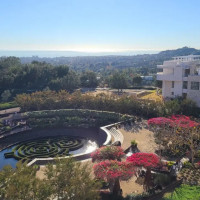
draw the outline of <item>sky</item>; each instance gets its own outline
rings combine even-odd
[[[66,51],[101,52],[116,52],[137,50],[151,50],[156,51],[179,48],[185,46],[192,47],[200,49],[200,0],[0,0],[0,50],[43,50]]]

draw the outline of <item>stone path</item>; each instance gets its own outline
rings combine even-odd
[[[155,153],[155,150],[158,148],[155,142],[154,136],[153,132],[152,132],[148,130],[147,121],[143,121],[141,122],[137,122],[130,126],[126,126],[119,129],[119,130],[124,136],[124,141],[121,148],[126,149],[130,146],[131,140],[136,140],[136,141],[138,144],[138,149],[142,152],[151,153]],[[135,182],[136,178],[134,175],[128,182],[124,181],[121,181],[121,187],[123,192],[123,196],[126,197],[128,194],[135,193],[139,194],[143,192],[143,186],[136,183]]]

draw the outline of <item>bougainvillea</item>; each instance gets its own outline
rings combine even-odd
[[[114,160],[107,160],[96,164],[93,167],[95,176],[100,179],[107,181],[111,181],[117,179],[123,180],[127,180],[131,178],[134,174],[135,173],[135,169],[133,165],[129,162],[121,162]]]
[[[197,152],[199,147],[200,137],[200,124],[190,119],[190,117],[182,115],[174,115],[169,118],[153,118],[148,120],[148,123],[154,132],[158,142],[159,142],[160,148],[164,147],[163,153],[168,156],[170,155],[177,156],[184,156],[188,150],[189,152],[188,157],[192,160],[193,165],[194,163],[194,157]]]
[[[98,149],[94,152],[91,155],[93,161],[97,161],[108,160],[106,159],[111,160],[120,159],[125,155],[122,148],[117,146],[106,146],[102,147]]]
[[[163,117],[159,117],[157,118],[152,118],[148,120],[148,125],[157,125],[161,126],[162,125],[172,124],[172,120],[168,118]]]
[[[180,115],[175,115],[171,116],[171,118],[172,122],[173,120],[173,125],[178,127],[185,128],[191,128],[195,127],[199,125],[197,122],[191,120],[188,116]]]
[[[188,116],[180,115],[173,115],[169,118],[161,117],[156,118],[152,118],[148,120],[148,125],[150,126],[154,125],[159,126],[167,125],[171,127],[177,127],[186,128],[190,128],[195,127],[199,125],[197,122],[191,120]]]
[[[127,161],[131,162],[133,166],[140,167],[148,168],[149,167],[154,168],[158,167],[161,163],[159,156],[155,155],[157,154],[149,153],[134,153],[136,154],[132,154],[129,158],[128,156]]]

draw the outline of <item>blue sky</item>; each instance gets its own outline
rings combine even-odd
[[[94,51],[113,51],[136,50],[158,50],[173,49],[185,46],[200,48],[200,0],[0,0],[0,50],[57,50]]]

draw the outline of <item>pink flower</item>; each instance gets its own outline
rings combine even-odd
[[[131,163],[127,162],[121,162],[113,160],[107,160],[96,164],[93,167],[95,176],[100,179],[102,179],[106,181],[108,181],[119,178],[119,179],[123,180],[127,180],[132,177],[135,172],[135,168],[134,167]]]
[[[103,147],[102,147],[98,149],[94,152],[91,155],[93,161],[97,160],[98,161],[107,160],[107,159],[111,160],[120,159],[125,155],[122,148],[117,146],[105,146]]]
[[[134,165],[132,166],[142,167],[146,167],[144,168],[151,167],[158,167],[161,163],[159,156],[155,155],[157,154],[149,153],[134,153],[136,154],[132,154],[129,158],[128,156],[127,161],[131,162]]]

